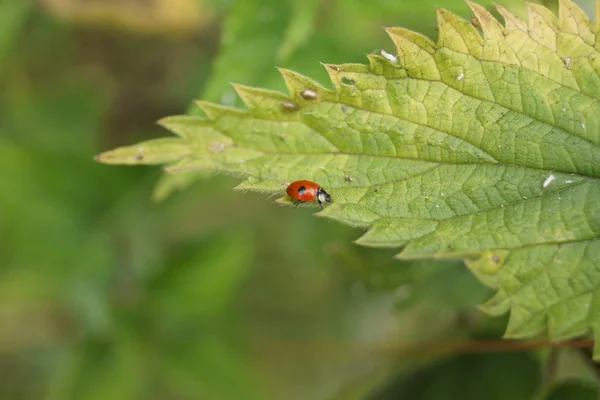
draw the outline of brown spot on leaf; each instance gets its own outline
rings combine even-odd
[[[313,100],[318,98],[319,96],[315,91],[307,89],[300,91],[301,98],[302,97],[306,100]]]
[[[297,111],[301,108],[299,106],[293,103],[289,102],[285,102],[281,104],[281,105],[284,110],[291,111]]]

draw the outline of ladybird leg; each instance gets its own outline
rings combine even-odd
[[[296,200],[294,204],[294,208],[295,207],[297,208],[300,203],[302,203],[302,201],[298,200]]]
[[[318,198],[318,203],[321,209],[323,209],[323,207],[322,203]]]

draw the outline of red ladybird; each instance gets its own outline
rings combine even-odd
[[[292,199],[296,200],[295,204],[296,206],[300,203],[305,202],[309,202],[317,200],[321,208],[323,208],[322,202],[327,202],[332,203],[331,196],[322,188],[317,183],[307,180],[294,181],[287,187],[286,192]]]

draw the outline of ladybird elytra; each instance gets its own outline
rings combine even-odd
[[[297,206],[299,203],[317,201],[320,207],[323,208],[323,202],[327,202],[332,203],[332,198],[321,186],[314,182],[306,180],[293,181],[286,189],[286,192],[292,199],[296,200],[295,205]]]

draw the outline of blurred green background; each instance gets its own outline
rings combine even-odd
[[[190,104],[200,98],[231,105],[241,105],[228,82],[285,90],[275,66],[293,69],[327,84],[326,73],[319,63],[366,62],[365,54],[394,48],[381,27],[404,26],[436,38],[435,4],[470,19],[470,11],[462,0],[421,1],[417,0],[0,0],[0,399],[341,399],[585,399],[597,397],[598,373],[583,351],[571,348],[498,351],[506,318],[488,318],[476,309],[492,293],[476,281],[460,262],[402,262],[392,259],[398,250],[367,249],[352,243],[362,232],[311,215],[314,209],[279,207],[260,194],[232,192],[238,179],[197,175],[194,182],[163,177],[159,168],[109,167],[92,162],[94,153],[167,134],[153,122],[166,115],[198,112]],[[498,1],[525,17],[525,5],[519,0]],[[592,1],[578,2],[591,14]],[[556,11],[555,1],[545,3]]]

